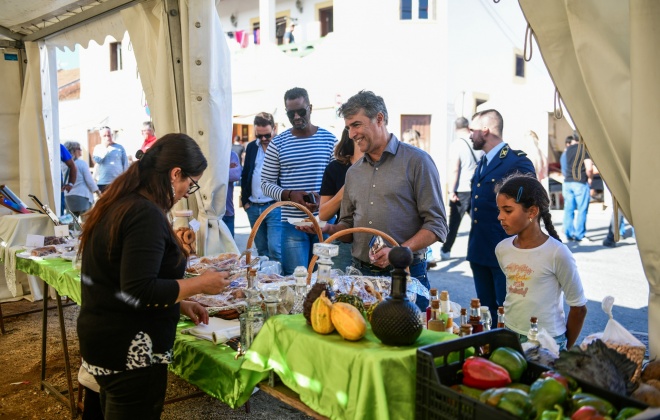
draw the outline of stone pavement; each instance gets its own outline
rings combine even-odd
[[[612,209],[603,209],[602,203],[591,203],[587,220],[587,240],[580,242],[568,242],[567,246],[574,253],[588,301],[588,312],[580,339],[590,334],[604,330],[608,318],[601,308],[601,300],[608,295],[612,295],[615,299],[613,315],[616,320],[646,343],[648,330],[648,303],[649,289],[635,241],[632,236],[622,239],[615,248],[602,247],[602,241],[606,235]],[[429,278],[432,286],[449,292],[450,299],[464,306],[468,305],[471,298],[476,296],[469,263],[465,260],[470,223],[470,219],[466,216],[463,220],[449,260],[438,262],[437,266],[429,271]],[[245,249],[247,239],[251,231],[247,217],[243,209],[236,206],[236,241],[240,250]],[[558,232],[562,235],[563,210],[553,210],[552,215],[554,224]],[[439,258],[439,244],[434,245],[434,256]],[[632,228],[627,224],[627,231],[631,234]]]

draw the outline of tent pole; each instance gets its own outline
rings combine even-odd
[[[179,132],[186,133],[187,131],[185,106],[184,85],[182,34],[178,0],[165,0],[165,4],[168,18],[168,28],[171,54],[172,58],[174,81],[174,87],[176,98],[177,112],[179,127]]]

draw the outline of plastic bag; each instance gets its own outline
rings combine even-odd
[[[597,339],[601,340],[609,347],[624,355],[638,366],[632,379],[633,382],[638,382],[640,378],[642,365],[645,356],[646,348],[644,344],[632,335],[629,331],[613,318],[612,310],[614,303],[614,297],[610,296],[606,296],[602,302],[601,307],[609,318],[604,331],[587,336],[579,346],[584,350],[593,341]]]
[[[538,344],[530,342],[521,343],[521,347],[525,353],[534,347],[538,346],[548,351],[549,353],[546,352],[546,356],[552,357],[556,359],[559,355],[560,350],[559,346],[553,337],[543,328],[541,328],[537,335],[537,341],[540,343]]]

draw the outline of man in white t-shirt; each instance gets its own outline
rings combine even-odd
[[[447,238],[441,249],[440,255],[442,260],[446,260],[450,258],[450,253],[463,217],[470,209],[471,179],[479,161],[483,155],[483,151],[474,151],[470,141],[469,122],[466,118],[460,117],[455,122],[455,127],[456,137],[452,144],[450,152],[450,160],[448,164],[450,171],[448,181],[449,221]]]

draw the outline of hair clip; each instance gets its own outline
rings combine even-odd
[[[517,194],[516,202],[519,203],[523,192],[523,188],[524,187],[520,186]]]

